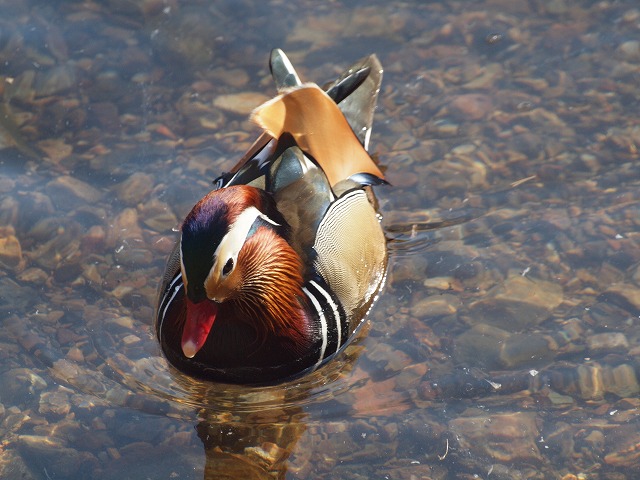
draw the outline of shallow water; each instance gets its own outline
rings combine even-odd
[[[0,301],[0,477],[10,479],[220,478],[631,479],[637,476],[639,461],[640,186],[638,97],[640,10],[633,1],[572,3],[561,0],[434,2],[215,2],[142,1],[56,2],[0,0]],[[204,383],[177,374],[162,358],[152,328],[155,294],[181,218],[210,187],[210,181],[235,164],[259,132],[246,120],[249,110],[276,93],[266,65],[271,47],[284,48],[306,81],[329,81],[357,59],[375,51],[386,69],[371,147],[393,185],[376,190],[390,247],[390,266],[386,287],[372,310],[366,328],[338,359],[307,377],[280,386],[252,388]]]

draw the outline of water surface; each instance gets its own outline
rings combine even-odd
[[[433,2],[264,2],[146,1],[0,1],[0,352],[0,477],[10,479],[244,478],[635,479],[639,466],[640,173],[639,142],[640,10],[633,1],[572,3],[560,0]],[[156,291],[181,218],[210,187],[210,181],[234,165],[259,133],[246,114],[276,93],[266,65],[270,48],[283,47],[306,80],[324,83],[363,56],[376,52],[386,70],[371,147],[393,185],[376,190],[391,253],[387,284],[360,335],[338,359],[308,377],[274,387],[252,388],[205,383],[180,376],[162,358],[152,326]]]

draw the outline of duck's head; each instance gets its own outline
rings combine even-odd
[[[287,225],[268,195],[252,186],[240,185],[213,191],[198,202],[186,218],[181,229],[180,257],[182,278],[186,289],[186,316],[181,343],[184,356],[193,358],[206,342],[221,305],[229,301],[237,311],[233,317],[250,323],[259,331],[276,330],[283,325],[274,325],[274,319],[295,317],[298,313],[302,279],[300,258],[287,242]]]

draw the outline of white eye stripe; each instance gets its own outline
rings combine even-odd
[[[276,227],[280,225],[261,212],[257,208],[252,206],[244,210],[230,227],[228,232],[222,239],[218,247],[214,253],[214,263],[207,279],[214,277],[220,278],[225,264],[230,258],[235,265],[237,261],[238,254],[244,243],[248,234],[257,218],[260,218]]]

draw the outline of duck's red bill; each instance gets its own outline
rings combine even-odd
[[[184,325],[181,344],[184,355],[188,358],[193,358],[202,347],[206,340],[215,320],[218,308],[215,302],[207,300],[197,303],[193,303],[186,298],[187,309],[185,325]]]

